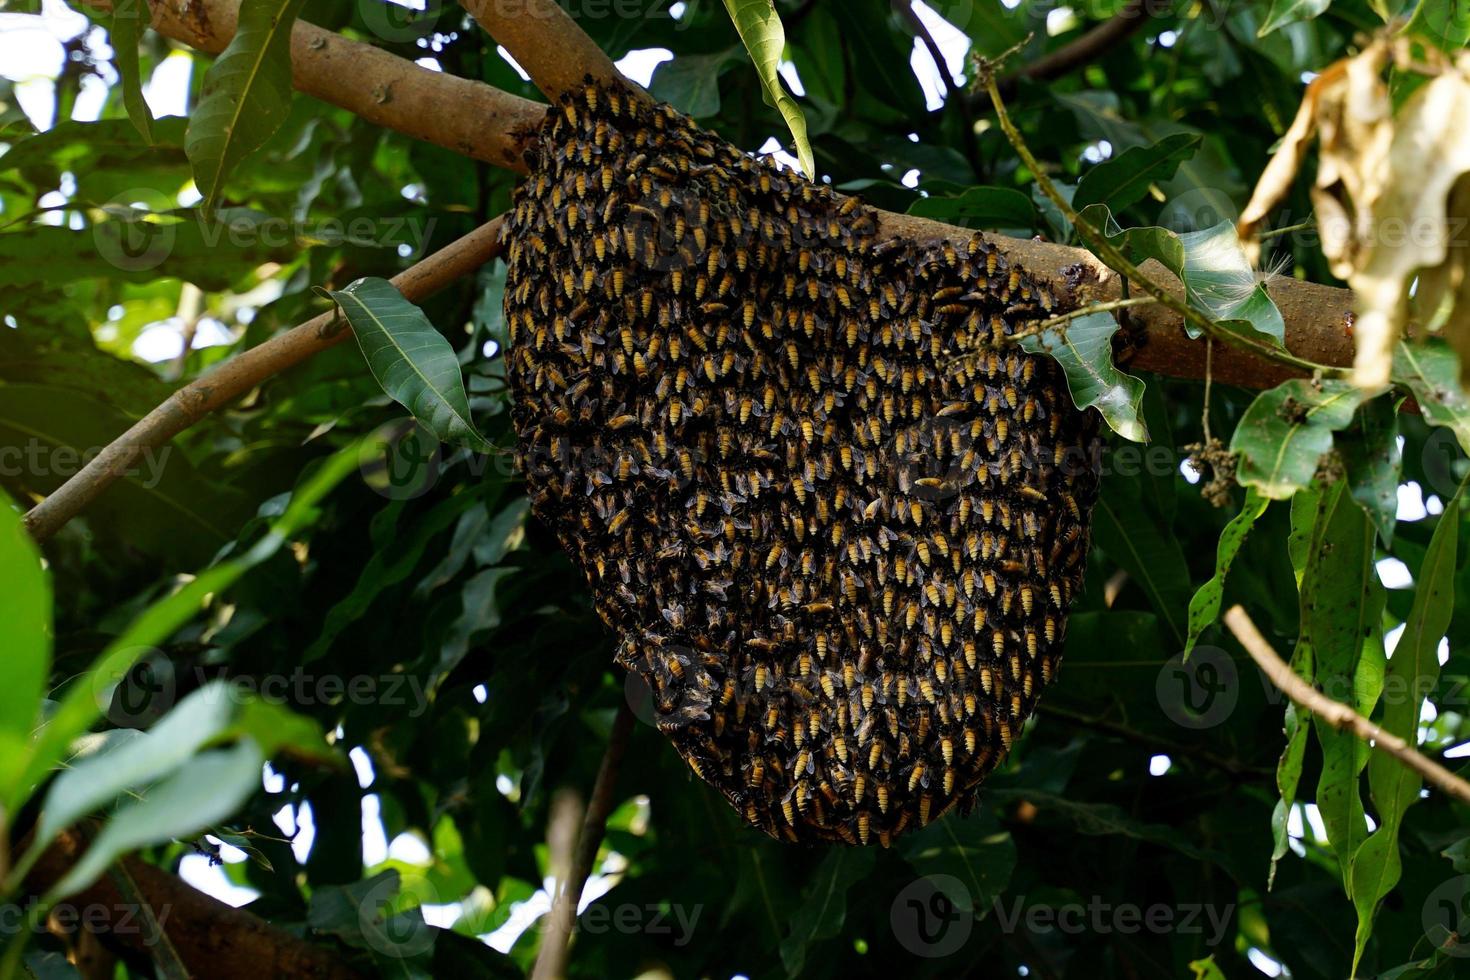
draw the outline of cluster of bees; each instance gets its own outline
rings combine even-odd
[[[509,268],[505,300],[519,457],[535,510],[586,573],[600,614],[621,640],[616,660],[649,684],[660,726],[696,774],[723,793],[749,823],[782,840],[883,844],[974,798],[977,785],[1003,758],[1057,668],[1068,606],[1081,582],[1097,485],[1095,419],[1073,408],[1055,364],[1020,351],[1006,336],[1053,310],[1054,296],[978,236],[966,245],[881,239],[872,209],[736,149],[674,110],[631,91],[591,86],[550,110],[506,230]]]

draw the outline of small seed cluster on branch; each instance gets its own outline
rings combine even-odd
[[[1067,610],[1082,577],[1097,482],[1095,417],[1074,410],[1056,366],[1004,342],[1007,336],[1054,311],[1054,297],[978,236],[966,246],[879,238],[872,209],[741,152],[670,108],[592,84],[550,111],[506,230],[509,267],[505,301],[519,450],[535,509],[586,573],[601,615],[622,640],[616,658],[651,688],[659,725],[696,773],[722,792],[749,823],[780,839],[883,843],[973,798],[977,785],[1001,760],[1057,669]]]

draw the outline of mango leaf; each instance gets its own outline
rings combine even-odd
[[[1470,18],[1466,17],[1462,0],[1419,0],[1410,19],[1401,32],[1428,40],[1444,51],[1454,53],[1470,43]]]
[[[169,276],[189,281],[207,292],[227,289],[243,275],[267,261],[289,262],[299,256],[299,248],[294,241],[266,235],[227,234],[226,227],[196,212],[147,212],[130,210],[93,223],[86,235],[65,227],[30,227],[25,230],[0,234],[0,287],[22,287],[85,280],[103,280],[147,284]]]
[[[1124,438],[1136,442],[1147,442],[1148,434],[1141,412],[1144,387],[1143,380],[1120,371],[1114,364],[1111,340],[1120,325],[1110,314],[1103,312],[1077,317],[1063,325],[1023,337],[1019,343],[1028,353],[1048,353],[1062,366],[1074,404],[1079,409],[1096,408],[1111,429]]]
[[[1008,886],[1017,861],[1017,848],[1010,834],[989,813],[962,819],[954,813],[902,839],[899,849],[906,862],[921,876],[954,875],[964,884],[964,889],[951,897],[960,910],[981,918]]]
[[[1033,228],[1037,227],[1037,208],[1026,195],[1012,188],[979,186],[969,188],[956,196],[933,196],[916,199],[908,209],[908,214],[929,218],[971,229]]]
[[[1172,179],[1181,163],[1195,154],[1203,138],[1199,133],[1177,133],[1166,137],[1151,146],[1133,146],[1092,168],[1079,181],[1072,204],[1079,211],[1091,204],[1106,204],[1113,212],[1119,212],[1147,196],[1151,184]]]
[[[1357,682],[1360,658],[1369,657],[1381,665],[1384,659],[1380,622],[1385,596],[1374,567],[1375,528],[1348,492],[1340,490],[1333,495],[1332,511],[1319,517],[1327,522],[1320,546],[1310,555],[1300,594],[1300,626],[1298,643],[1311,646],[1316,684],[1330,699],[1348,704],[1361,713],[1371,712],[1373,703],[1361,704]],[[1350,732],[1342,732],[1316,715],[1313,724],[1324,756],[1315,799],[1346,881],[1353,853],[1367,836],[1367,823],[1359,788],[1361,769],[1367,763],[1366,747]],[[1370,688],[1363,693],[1377,699],[1378,690]]]
[[[1431,423],[1449,428],[1455,435],[1462,449],[1470,454],[1470,401],[1459,384],[1460,370],[1458,358],[1448,346],[1435,342],[1420,344],[1400,342],[1395,350],[1392,372],[1393,381],[1408,388],[1418,403],[1425,419]]]
[[[125,804],[111,815],[86,852],[49,893],[53,899],[68,896],[95,881],[115,859],[132,850],[196,833],[231,816],[259,786],[265,756],[253,740],[245,739],[228,748],[207,751],[193,758],[188,765],[147,790],[139,801]]]
[[[15,776],[35,728],[51,662],[52,642],[52,596],[50,580],[37,549],[9,497],[0,491],[0,635],[6,636],[6,654],[0,658],[0,786],[9,782]]]
[[[239,557],[224,561],[199,573],[179,590],[148,607],[97,658],[86,675],[70,685],[34,741],[23,769],[0,789],[0,807],[12,813],[29,795],[37,783],[62,759],[68,746],[94,723],[111,699],[112,692],[136,662],[196,615],[210,596],[223,591],[254,567],[269,559],[285,544],[317,519],[316,505],[341,481],[357,470],[360,447],[356,441],[330,457],[293,492],[289,503],[266,535]]]
[[[1168,638],[1177,648],[1185,643],[1187,635],[1188,568],[1177,538],[1160,524],[1160,519],[1144,506],[1142,492],[1136,477],[1130,480],[1119,475],[1106,481],[1094,512],[1094,533],[1097,544],[1132,577],[1144,591],[1169,634]]]
[[[1265,21],[1258,31],[1258,37],[1264,37],[1286,25],[1314,19],[1326,11],[1331,4],[1331,0],[1273,0]]]
[[[482,452],[492,448],[473,423],[460,367],[451,344],[436,330],[420,309],[405,299],[392,283],[379,278],[361,278],[342,290],[328,292],[346,315],[369,367],[384,391],[405,407],[442,442],[461,444]]]
[[[1259,335],[1278,346],[1284,345],[1285,321],[1257,276],[1230,220],[1200,231],[1177,233],[1155,226],[1121,229],[1105,205],[1091,204],[1079,211],[1079,218],[1108,237],[1109,242],[1129,253],[1134,260],[1156,259],[1184,282],[1187,302],[1226,328],[1251,336]],[[1191,337],[1201,336],[1197,328],[1186,323],[1186,329]]]
[[[1325,381],[1316,387],[1309,379],[1292,379],[1258,396],[1239,421],[1229,447],[1239,458],[1237,478],[1242,485],[1254,487],[1268,499],[1286,499],[1310,483],[1323,455],[1332,448],[1333,431],[1347,426],[1366,393],[1347,382]]]
[[[791,132],[802,171],[810,181],[815,179],[813,151],[807,134],[807,125],[801,109],[783,86],[778,69],[786,44],[784,29],[772,0],[725,0],[725,5],[745,47],[749,52],[760,78],[766,103],[779,110]]]
[[[1199,588],[1190,600],[1188,614],[1188,636],[1185,646],[1185,656],[1190,653],[1202,632],[1217,620],[1222,602],[1224,583],[1234,560],[1256,520],[1264,513],[1270,501],[1252,488],[1248,488],[1243,508],[1222,530],[1217,547],[1216,569],[1212,578]]]
[[[1352,496],[1372,520],[1386,547],[1392,544],[1398,504],[1397,493],[1402,465],[1402,453],[1398,443],[1399,428],[1397,399],[1380,397],[1368,401],[1359,408],[1355,425],[1335,436],[1335,444],[1343,459]]]
[[[109,38],[121,82],[124,106],[131,121],[145,141],[151,143],[153,120],[142,90],[142,74],[139,59],[139,42],[144,27],[149,23],[151,18],[147,0],[116,0],[109,30]]]
[[[185,145],[198,190],[204,197],[206,210],[213,211],[228,176],[241,160],[264,144],[287,118],[293,93],[290,41],[292,29],[304,0],[242,0],[235,36],[206,73],[198,105],[190,118]]]
[[[846,918],[848,889],[871,874],[875,861],[874,849],[869,848],[839,848],[829,852],[814,873],[804,893],[802,905],[791,918],[788,936],[782,941],[780,949],[782,961],[791,976],[802,976],[807,955],[815,943],[839,935]]]
[[[1439,675],[1438,648],[1452,618],[1461,502],[1458,492],[1440,517],[1415,579],[1415,598],[1393,656],[1389,660],[1384,685],[1402,694],[1385,701],[1381,728],[1416,746],[1424,693],[1432,688]],[[1363,842],[1354,856],[1349,873],[1349,889],[1359,916],[1353,974],[1372,931],[1372,919],[1378,904],[1397,884],[1402,868],[1397,840],[1405,811],[1419,798],[1422,782],[1420,775],[1385,753],[1374,753],[1367,763],[1369,783],[1380,827]]]
[[[726,49],[706,54],[683,54],[669,61],[660,63],[650,80],[649,91],[656,99],[667,102],[696,119],[706,118],[717,115],[722,107],[718,81],[726,69],[740,60],[740,49],[733,45]]]
[[[1289,846],[1288,820],[1296,801],[1310,728],[1307,716],[1294,702],[1287,702],[1284,713],[1285,746],[1277,765],[1276,780],[1279,797],[1271,818],[1273,845],[1268,876],[1268,888],[1274,883],[1276,871]],[[1341,492],[1341,484],[1335,484],[1325,490],[1315,484],[1297,493],[1291,500],[1288,551],[1300,592],[1305,586],[1312,555],[1320,552],[1327,516]],[[1310,684],[1316,675],[1311,645],[1298,643],[1294,648],[1289,666]]]

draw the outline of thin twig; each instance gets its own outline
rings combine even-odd
[[[570,939],[585,884],[590,875],[606,829],[606,822],[615,804],[614,789],[635,718],[629,705],[624,701],[615,719],[587,808],[570,869],[547,915],[546,924],[532,976],[533,980],[559,980],[566,975]]]
[[[1203,748],[1173,741],[1136,730],[1103,718],[1089,716],[1061,707],[1043,702],[1036,708],[1040,715],[1053,717],[1084,729],[1115,737],[1170,756],[1189,757],[1234,776],[1269,777],[1275,771],[1269,768],[1254,766],[1219,755]]]
[[[210,413],[235,399],[269,378],[352,336],[344,321],[333,311],[324,313],[231,358],[179,390],[106,447],[85,466],[25,515],[25,524],[35,540],[45,541],[116,481],[127,473],[144,454],[163,445]],[[408,300],[416,302],[438,291],[499,255],[501,218],[495,219],[396,275],[392,281]]]
[[[1134,307],[1150,305],[1158,302],[1154,297],[1133,297],[1087,305],[1028,326],[1006,337],[1005,341],[1014,341],[1027,336],[1044,333],[1048,330],[1084,316]]]
[[[1377,751],[1390,756],[1419,775],[1427,782],[1461,801],[1470,802],[1470,783],[1423,755],[1401,738],[1364,718],[1348,706],[1329,698],[1297,675],[1270,645],[1241,606],[1235,605],[1224,615],[1225,624],[1268,678],[1295,703],[1321,718],[1336,730],[1348,731]]]
[[[1128,0],[1112,18],[1094,27],[1074,40],[1022,67],[1002,81],[1003,90],[1012,90],[1020,79],[1043,81],[1055,79],[1094,62],[1140,29],[1148,21],[1147,0]]]
[[[978,65],[981,79],[992,100],[1001,129],[1043,192],[1073,224],[1079,234],[1104,262],[1205,334],[1263,358],[1306,371],[1320,372],[1322,376],[1345,377],[1349,370],[1307,360],[1228,330],[1221,329],[1212,319],[1172,294],[1148,277],[1098,230],[1082,218],[1061,194],[1039,164],[1007,112],[1004,100],[997,87],[995,70],[998,64],[1013,52],[1014,48],[995,60],[979,59]]]

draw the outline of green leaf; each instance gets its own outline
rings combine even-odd
[[[1145,197],[1154,183],[1171,179],[1181,163],[1194,155],[1203,139],[1200,134],[1178,133],[1166,137],[1151,146],[1133,146],[1090,169],[1079,181],[1072,204],[1078,211],[1092,204],[1105,204],[1114,212],[1119,212]]]
[[[144,793],[137,802],[126,804],[111,815],[86,852],[48,894],[53,898],[65,897],[88,886],[100,876],[115,859],[132,850],[196,833],[231,816],[260,785],[264,756],[254,741],[244,740],[231,747],[205,752]]]
[[[659,64],[650,80],[649,91],[656,99],[667,102],[697,120],[718,115],[721,109],[719,81],[725,70],[740,60],[740,50],[737,45],[723,50],[706,54],[681,54],[673,59]]]
[[[1105,235],[1111,244],[1124,250],[1136,261],[1155,258],[1184,282],[1187,302],[1226,328],[1248,335],[1259,335],[1279,346],[1284,345],[1285,327],[1283,318],[1247,258],[1232,222],[1224,221],[1204,230],[1179,234],[1157,226],[1121,229],[1105,205],[1091,204],[1079,211],[1079,218]],[[1191,337],[1201,336],[1197,328],[1186,323],[1186,330]]]
[[[286,542],[317,519],[316,505],[358,466],[359,443],[354,442],[325,461],[292,495],[289,505],[264,537],[242,555],[202,571],[179,590],[148,607],[96,659],[86,676],[71,684],[37,736],[23,770],[0,789],[0,808],[12,813],[29,795],[35,786],[63,757],[68,746],[94,723],[110,700],[113,689],[139,660],[197,614],[209,597],[224,590],[254,567],[271,558]]]
[[[206,210],[214,211],[229,173],[249,154],[265,144],[287,118],[293,93],[290,48],[291,31],[304,0],[242,0],[235,36],[206,73],[199,102],[190,118],[185,145],[199,193],[204,197]]]
[[[1404,27],[1401,33],[1426,39],[1444,51],[1453,53],[1465,47],[1470,41],[1470,17],[1466,16],[1462,0],[1419,0],[1410,19]]]
[[[782,942],[780,949],[782,961],[791,977],[802,975],[810,948],[818,942],[838,935],[846,919],[848,890],[871,873],[876,860],[874,850],[869,848],[838,848],[829,851],[812,876],[804,892],[803,903],[791,919],[788,935]]]
[[[1364,392],[1347,382],[1325,381],[1318,386],[1307,379],[1293,379],[1257,396],[1238,423],[1229,448],[1239,456],[1237,478],[1242,485],[1254,487],[1268,499],[1287,499],[1311,482],[1322,456],[1333,447],[1333,431],[1348,426],[1358,405],[1364,400]]]
[[[725,0],[725,5],[746,48],[749,52],[760,78],[766,103],[778,109],[786,121],[792,135],[802,171],[810,181],[815,179],[814,159],[802,110],[784,88],[778,70],[786,43],[784,29],[772,0]]]
[[[1360,704],[1357,681],[1360,658],[1369,657],[1384,661],[1380,625],[1385,596],[1374,567],[1375,528],[1350,495],[1339,488],[1331,494],[1331,512],[1318,515],[1326,524],[1317,547],[1309,556],[1300,591],[1300,623],[1298,645],[1310,646],[1316,686],[1330,698],[1366,714],[1373,706]],[[1359,791],[1360,773],[1368,758],[1354,734],[1337,730],[1317,715],[1313,724],[1324,756],[1315,799],[1346,880],[1353,853],[1367,835],[1365,812]]]
[[[908,209],[908,214],[933,219],[971,229],[1028,229],[1037,227],[1037,208],[1026,195],[1012,188],[980,186],[968,188],[956,197],[933,196],[917,198]]]
[[[1333,0],[1273,0],[1264,23],[1260,28],[1257,36],[1263,38],[1278,29],[1289,24],[1315,19],[1327,10]]]
[[[1369,400],[1359,408],[1355,424],[1335,437],[1335,444],[1343,460],[1352,496],[1372,520],[1386,547],[1392,544],[1398,504],[1397,492],[1402,468],[1402,453],[1398,443],[1399,430],[1397,398],[1381,397]]]
[[[1188,635],[1186,611],[1189,595],[1188,567],[1176,536],[1163,526],[1157,517],[1144,508],[1141,490],[1136,480],[1130,481],[1119,477],[1106,480],[1094,513],[1094,533],[1096,542],[1143,590],[1168,631],[1169,642],[1182,648]]]
[[[122,794],[139,790],[186,765],[201,749],[230,737],[248,736],[267,757],[278,745],[293,744],[330,759],[316,724],[280,706],[258,701],[224,681],[215,681],[193,691],[145,733],[119,732],[133,737],[111,741],[102,750],[76,760],[52,782],[44,799],[32,847],[43,847],[64,829]]]
[[[0,636],[5,636],[5,654],[0,659],[0,785],[8,784],[16,775],[36,724],[51,662],[52,646],[52,588],[39,551],[8,496],[0,491]]]
[[[123,100],[128,116],[144,140],[151,144],[153,120],[142,90],[142,75],[139,59],[139,46],[142,30],[152,20],[147,0],[118,0],[114,5],[109,31],[109,38],[122,86]]]
[[[1273,845],[1268,876],[1268,888],[1273,884],[1278,866],[1289,847],[1288,820],[1296,801],[1310,728],[1302,710],[1293,702],[1287,702],[1284,712],[1285,745],[1277,766],[1276,779],[1279,798],[1273,810],[1271,821]],[[1324,492],[1318,485],[1306,488],[1291,499],[1290,512],[1291,530],[1288,540],[1288,550],[1300,590],[1305,584],[1312,555],[1321,553],[1321,536],[1327,525],[1326,518],[1341,491],[1341,484],[1336,484]],[[1315,670],[1310,644],[1297,643],[1289,663],[1294,672],[1309,683],[1314,680]]]
[[[492,448],[473,424],[460,366],[450,343],[436,330],[420,309],[405,299],[392,283],[379,278],[361,278],[342,290],[328,292],[346,315],[370,369],[384,391],[405,407],[442,442],[461,444],[481,452]]]
[[[1249,488],[1241,511],[1222,530],[1217,547],[1216,569],[1212,578],[1199,588],[1190,600],[1188,614],[1188,636],[1185,646],[1185,655],[1189,654],[1203,631],[1217,620],[1222,602],[1224,584],[1233,563],[1251,528],[1269,505],[1269,499],[1259,494],[1254,488]]]
[[[1446,427],[1453,431],[1462,449],[1470,454],[1470,401],[1459,385],[1460,369],[1457,357],[1449,347],[1440,343],[1411,344],[1400,341],[1395,351],[1392,372],[1392,380],[1408,388],[1418,403],[1424,418],[1432,424]]]
[[[1461,494],[1457,493],[1440,517],[1415,579],[1414,602],[1393,655],[1389,660],[1384,685],[1398,694],[1386,699],[1380,727],[1416,746],[1424,693],[1433,687],[1440,673],[1438,647],[1450,625],[1454,604],[1454,583],[1460,523]],[[1378,904],[1397,883],[1401,872],[1398,838],[1404,812],[1419,799],[1422,777],[1385,753],[1374,753],[1368,761],[1369,783],[1380,827],[1360,846],[1352,862],[1349,884],[1359,921],[1353,971],[1372,932],[1372,918]]]
[[[1079,409],[1096,408],[1111,429],[1124,438],[1136,442],[1147,442],[1148,434],[1141,412],[1145,385],[1142,380],[1119,370],[1113,362],[1112,338],[1120,324],[1107,312],[1098,312],[1075,318],[1060,326],[1023,337],[1019,343],[1028,353],[1048,353],[1062,366],[1074,404]]]
[[[901,839],[899,851],[914,871],[921,876],[950,875],[957,876],[966,888],[958,894],[950,896],[960,910],[982,917],[992,904],[1008,887],[1017,862],[1017,848],[1009,832],[999,825],[992,815],[978,813],[966,818],[952,813],[921,830]]]
[[[300,248],[294,240],[255,234],[211,220],[201,213],[188,211],[163,213],[132,211],[93,223],[86,235],[65,227],[31,227],[21,231],[0,234],[0,287],[25,287],[94,280],[149,284],[166,277],[181,278],[208,292],[228,289],[234,282],[266,261],[289,262],[299,257]]]

